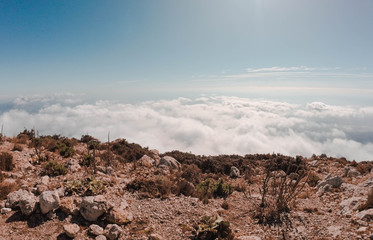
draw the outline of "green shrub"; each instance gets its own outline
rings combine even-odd
[[[108,184],[104,181],[97,179],[93,176],[89,176],[91,177],[84,179],[86,180],[81,180],[77,179],[69,181],[65,184],[67,194],[74,194],[72,193],[78,194],[82,194],[87,196],[96,195],[100,194],[104,192],[106,187]]]
[[[14,167],[13,158],[13,156],[9,153],[5,152],[1,152],[3,153],[0,153],[0,170],[5,171],[12,171]]]
[[[230,228],[230,223],[227,221],[222,221],[224,220],[220,217],[215,217],[205,216],[199,221],[197,232],[195,236],[190,239],[201,240],[213,240],[217,239],[222,240],[232,240],[234,239],[234,235],[231,229]]]
[[[73,148],[71,146],[67,146],[66,144],[62,142],[58,142],[57,145],[57,147],[59,151],[61,156],[66,157],[66,158],[69,157],[73,156],[74,152]]]
[[[229,196],[233,191],[233,187],[229,184],[225,183],[223,179],[219,179],[218,181],[214,181],[213,179],[209,178],[204,181],[198,184],[196,188],[200,200],[203,200],[203,198],[216,198],[220,197],[225,198]]]
[[[66,167],[65,167],[56,161],[50,161],[45,165],[44,170],[44,174],[49,176],[53,176],[64,175],[68,172],[67,171]]]
[[[82,161],[81,164],[81,165],[89,167],[94,161],[94,159],[93,155],[89,154],[84,156]]]

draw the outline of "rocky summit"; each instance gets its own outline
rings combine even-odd
[[[300,156],[291,157],[278,154],[263,154],[203,156],[177,151],[161,153],[121,139],[104,143],[86,134],[79,139],[58,136],[35,136],[35,132],[26,130],[15,137],[0,137],[0,239],[119,239],[168,240],[189,239],[202,240],[225,239],[233,240],[302,239],[373,239],[373,161],[358,162],[321,155],[308,158]]]

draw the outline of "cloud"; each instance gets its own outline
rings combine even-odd
[[[213,155],[220,154],[275,153],[310,156],[314,153],[318,154],[325,153],[332,156],[344,156],[351,160],[373,160],[373,128],[371,124],[373,120],[373,107],[332,106],[319,102],[313,102],[303,106],[282,102],[221,96],[195,98],[194,99],[180,98],[169,100],[149,101],[136,104],[125,104],[106,101],[99,101],[92,104],[77,103],[73,105],[62,100],[57,100],[45,101],[43,97],[33,103],[41,108],[31,110],[16,107],[0,114],[0,124],[4,124],[4,130],[6,135],[15,135],[25,128],[35,128],[43,135],[58,133],[69,137],[78,137],[87,133],[106,141],[109,130],[112,139],[121,138],[152,148],[156,148],[163,152],[173,150],[190,151],[197,154]],[[65,98],[74,99],[70,96]]]
[[[311,71],[315,70],[315,68],[311,68],[306,66],[292,67],[282,67],[274,66],[276,67],[258,68],[248,68],[246,69],[248,73],[266,72],[288,72],[305,71]]]

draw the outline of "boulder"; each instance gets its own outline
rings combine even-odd
[[[20,188],[20,190],[12,192],[8,194],[5,206],[9,208],[14,208],[18,207],[19,202],[21,198],[25,195],[29,194],[29,192],[25,190],[21,190]]]
[[[163,166],[165,166],[171,169],[176,170],[180,170],[181,166],[181,164],[174,158],[169,156],[165,156],[160,159],[160,163],[159,161],[158,167]]]
[[[99,196],[91,196],[85,197],[83,198],[81,203],[80,204],[80,212],[83,217],[88,221],[95,221],[108,210],[108,205],[107,207],[106,199],[101,195],[97,195]]]
[[[143,155],[138,161],[139,165],[149,167],[151,167],[155,165],[155,160],[152,158],[146,155]]]
[[[48,213],[48,212],[56,209],[59,208],[60,204],[60,199],[59,195],[57,191],[44,191],[39,197],[40,208],[42,213],[44,214]]]
[[[113,240],[118,239],[122,232],[122,229],[116,224],[108,224],[105,229],[106,235],[106,236],[109,240]]]
[[[104,233],[104,229],[101,227],[95,224],[93,224],[89,226],[89,232],[94,235],[96,236],[103,235]]]
[[[34,194],[31,193],[25,190],[19,190],[8,194],[6,203],[6,207],[11,208],[13,208],[20,207],[21,211],[24,215],[30,215],[35,209],[37,201],[37,199]]]
[[[31,215],[35,209],[36,207],[37,199],[35,195],[31,193],[28,192],[28,194],[24,195],[23,196],[20,200],[18,205],[19,205],[20,208],[22,213],[27,216]]]
[[[63,229],[66,235],[71,238],[75,238],[79,232],[80,231],[80,227],[76,224],[65,224],[64,226],[63,224]]]
[[[133,214],[129,211],[126,208],[130,205],[128,205],[127,201],[123,200],[120,205],[121,206],[115,207],[114,207],[107,213],[106,218],[108,222],[115,224],[121,225],[129,223],[132,221],[133,221]]]
[[[230,177],[232,178],[236,178],[240,177],[240,172],[238,168],[234,166],[232,166],[230,172]]]
[[[318,189],[325,186],[326,185],[330,185],[331,188],[338,188],[342,185],[343,181],[339,176],[335,176],[333,177],[329,174],[326,178],[317,185]]]
[[[112,208],[107,215],[106,219],[107,219],[108,222],[120,225],[126,224],[131,222],[132,220],[133,222],[133,214],[129,211],[125,209],[119,208]]]

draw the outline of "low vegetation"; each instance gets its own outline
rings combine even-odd
[[[212,198],[216,198],[220,197],[221,198],[225,198],[229,196],[233,191],[233,187],[222,179],[220,179],[216,181],[210,178],[209,178],[204,181],[198,184],[196,188],[197,194],[200,200],[206,201],[207,199]]]
[[[1,152],[0,155],[0,170],[5,171],[12,171],[14,167],[13,158],[13,157],[10,153],[6,152]]]
[[[232,240],[234,239],[234,235],[231,229],[230,228],[230,223],[227,221],[223,221],[222,217],[214,216],[203,216],[199,223],[197,227],[195,236],[191,237],[191,239],[198,240],[213,240],[217,239],[222,240]]]
[[[102,180],[100,180],[94,177],[95,176],[91,176],[83,180],[77,179],[69,181],[68,181],[64,184],[65,188],[65,192],[69,195],[75,194],[79,195],[90,196],[97,195],[101,194],[105,192],[105,189],[108,185],[108,183]]]
[[[56,161],[50,161],[46,163],[44,167],[44,175],[53,176],[65,175],[67,172],[67,171],[66,167]]]

